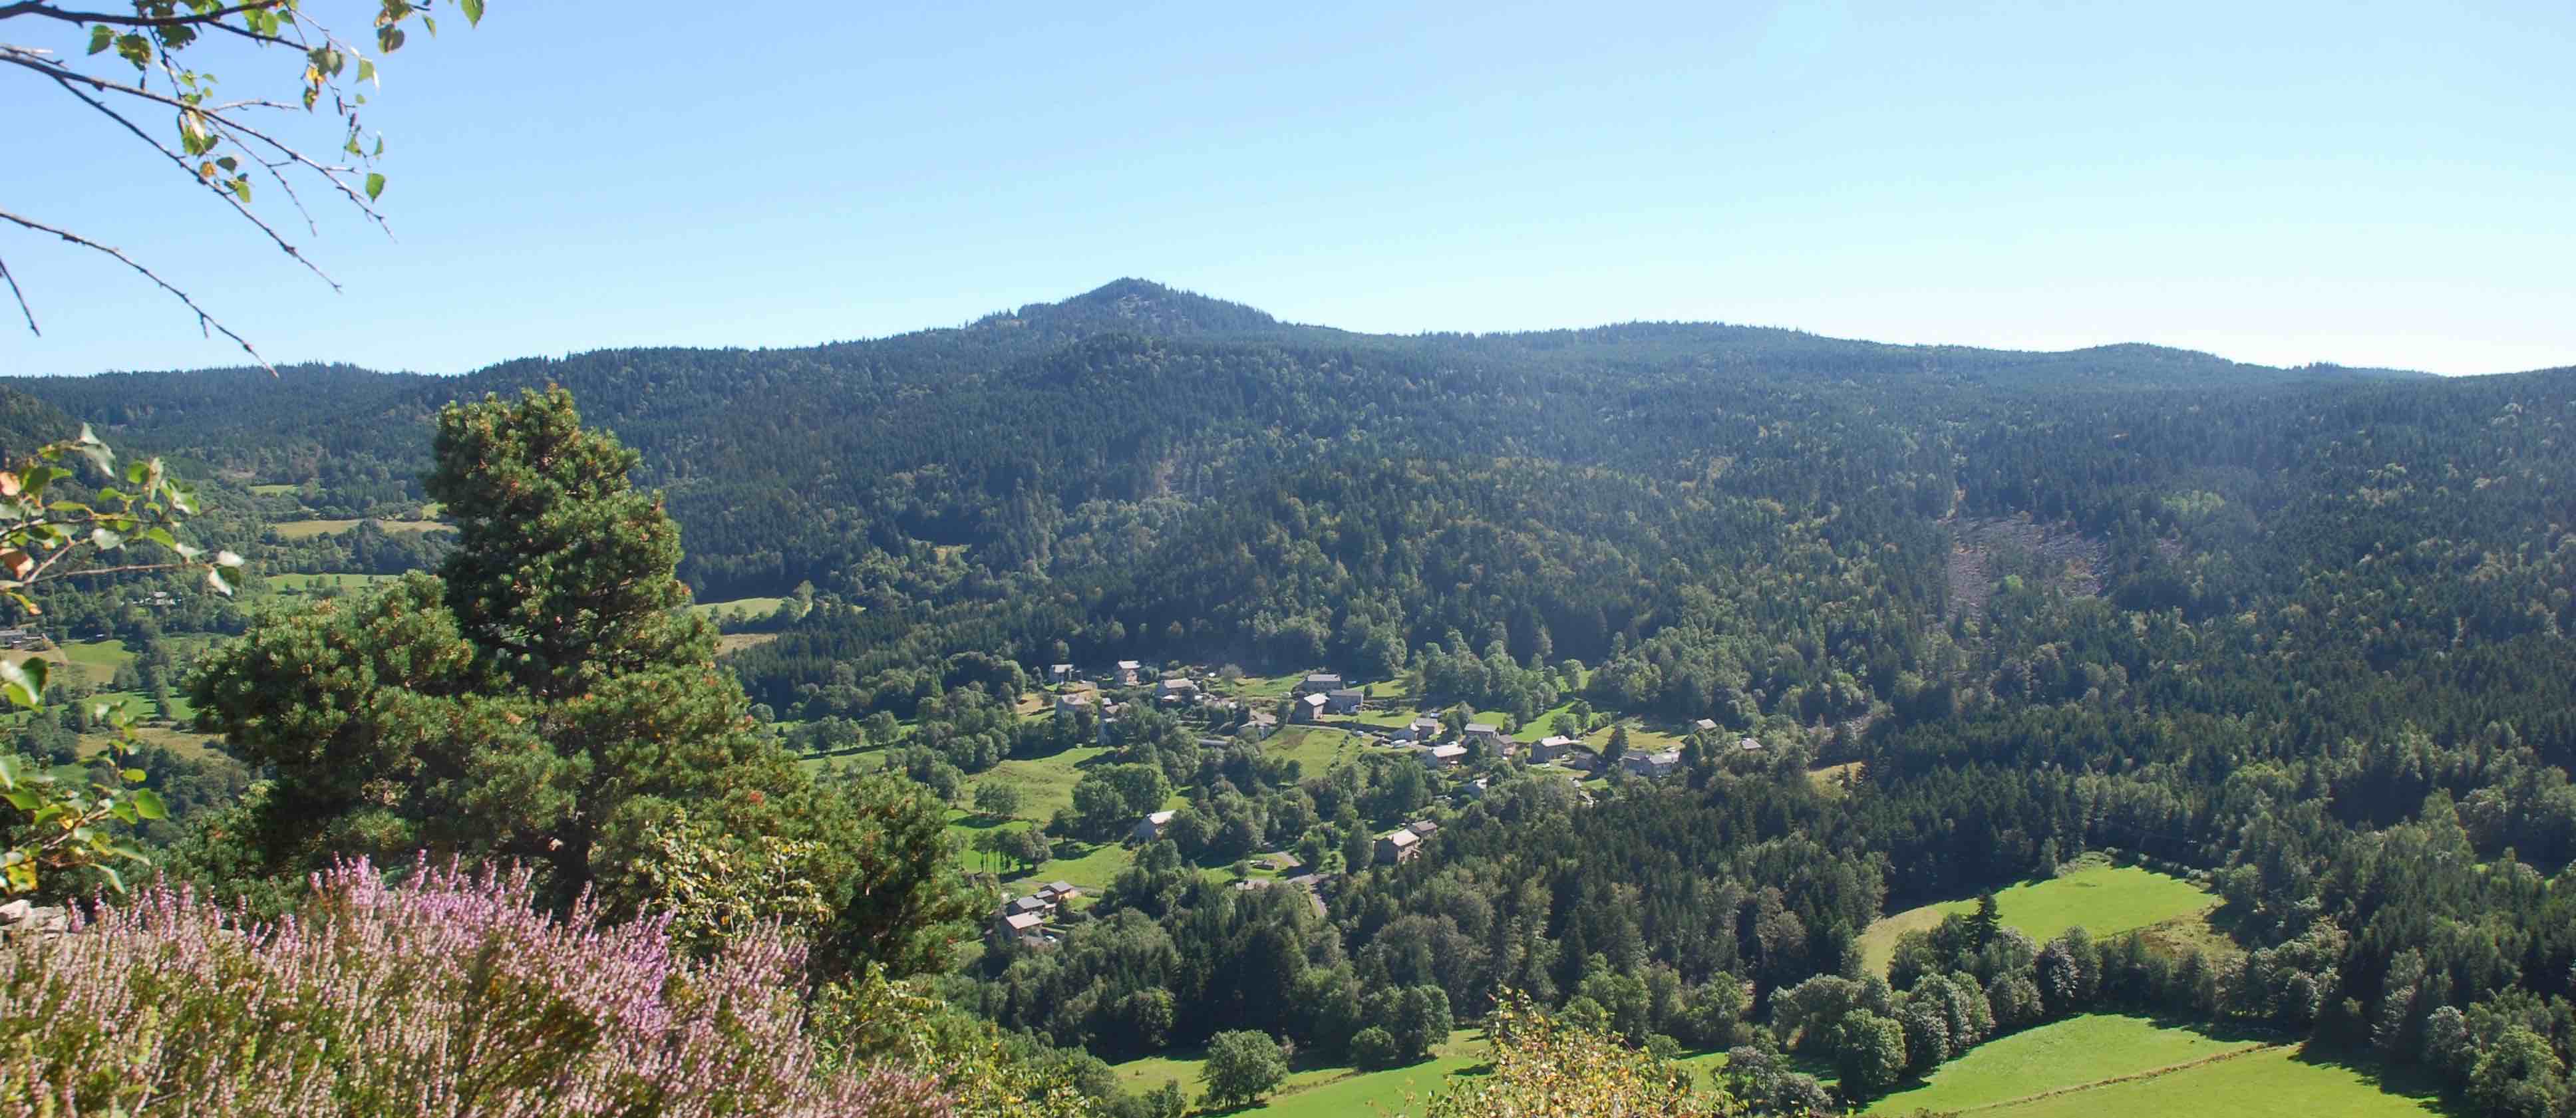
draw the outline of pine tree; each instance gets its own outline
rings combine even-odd
[[[1980,950],[1993,941],[2001,926],[1998,903],[1995,895],[1990,889],[1979,896],[1976,911],[1971,923],[1973,939],[1972,948]]]
[[[419,853],[535,864],[558,904],[589,889],[618,911],[642,911],[657,900],[643,866],[650,828],[691,818],[706,841],[749,856],[764,837],[812,843],[816,853],[800,871],[817,882],[836,917],[809,932],[826,967],[872,957],[903,973],[940,964],[952,925],[971,911],[943,836],[943,808],[909,782],[865,776],[820,789],[749,717],[740,685],[714,665],[714,629],[686,612],[677,531],[656,497],[630,487],[636,457],[605,432],[585,430],[566,391],[450,406],[440,414],[430,491],[459,521],[459,546],[436,578],[415,573],[383,593],[262,619],[243,639],[214,653],[191,687],[203,728],[223,733],[243,759],[274,768],[275,788],[259,805],[252,840],[270,871],[294,875],[351,855],[399,863]]]

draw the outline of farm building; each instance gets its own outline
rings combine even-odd
[[[1152,813],[1139,822],[1131,832],[1131,837],[1140,842],[1152,842],[1161,837],[1163,831],[1176,815],[1176,811],[1167,809]]]
[[[1295,721],[1312,723],[1319,720],[1328,710],[1328,700],[1324,694],[1310,693],[1299,699],[1292,707],[1292,716]]]
[[[1376,861],[1380,864],[1399,864],[1409,861],[1420,853],[1422,839],[1408,829],[1399,829],[1378,837],[1376,844]]]

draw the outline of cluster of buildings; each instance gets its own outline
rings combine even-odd
[[[1313,723],[1328,715],[1353,715],[1361,711],[1366,699],[1365,692],[1348,686],[1341,675],[1330,673],[1315,673],[1305,677],[1295,689],[1292,720],[1303,723]]]
[[[47,643],[44,637],[36,631],[21,627],[0,628],[0,648],[9,651],[29,651],[42,649]]]
[[[1033,894],[1007,899],[992,916],[991,935],[997,946],[1017,943],[1033,946],[1055,942],[1044,929],[1072,899],[1082,895],[1079,888],[1066,882],[1056,881],[1040,887]]]
[[[1213,721],[1232,724],[1240,719],[1242,731],[1259,740],[1278,728],[1278,717],[1265,711],[1246,711],[1245,703],[1219,695],[1185,673],[1154,680],[1151,701],[1164,710],[1200,712]],[[1053,712],[1057,717],[1069,717],[1088,711],[1098,718],[1100,741],[1113,743],[1119,735],[1119,721],[1134,703],[1113,701],[1102,691],[1068,688],[1082,678],[1070,664],[1054,664],[1045,673],[1055,691],[1051,699]],[[1142,668],[1134,661],[1120,661],[1112,678],[1142,686]]]

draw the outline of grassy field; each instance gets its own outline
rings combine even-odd
[[[1606,747],[1615,728],[1621,725],[1628,727],[1630,753],[1651,753],[1682,745],[1681,737],[1651,729],[1634,719],[1620,719],[1610,726],[1580,737],[1582,742],[1597,752]]]
[[[738,612],[748,618],[761,618],[773,614],[786,599],[779,597],[754,597],[724,601],[697,603],[689,607],[692,613],[702,616],[713,617],[721,613]]]
[[[278,522],[272,526],[282,540],[299,540],[335,534],[353,529],[363,521],[357,519],[307,519]],[[383,531],[424,533],[456,530],[453,525],[429,521],[397,521],[380,519],[375,522]]]
[[[118,692],[102,692],[97,695],[98,700],[111,702],[126,701],[126,709],[139,718],[153,718],[155,709],[148,694],[138,691],[122,691]],[[194,709],[185,694],[174,688],[171,699],[171,707],[174,719],[184,725],[193,718]]]
[[[102,668],[111,673],[117,668],[133,660],[135,655],[120,638],[106,640],[69,642],[60,646],[65,658],[71,663]]]
[[[1809,770],[1808,776],[1818,787],[1829,792],[1840,792],[1844,777],[1858,770],[1864,763],[1857,761],[1840,764],[1824,766]]]
[[[1920,1110],[1959,1111],[2027,1097],[2079,1084],[2138,1074],[2261,1046],[2263,1042],[2248,1038],[2223,1039],[2186,1028],[2165,1026],[2147,1018],[2114,1014],[2089,1014],[2012,1034],[1980,1046],[1936,1070],[1922,1085],[1886,1096],[1867,1111],[1876,1115],[1905,1115]]]
[[[1235,694],[1242,698],[1278,699],[1287,697],[1297,684],[1310,672],[1298,671],[1264,678],[1246,676],[1238,685]]]
[[[1338,759],[1357,750],[1356,742],[1343,730],[1336,728],[1286,727],[1275,733],[1263,743],[1265,751],[1272,756],[1299,761],[1304,776],[1320,776],[1332,768]]]
[[[1054,847],[1061,856],[1042,865],[1034,875],[1004,883],[1019,892],[1048,881],[1062,880],[1080,886],[1095,896],[1133,862],[1133,852],[1117,843],[1087,845],[1059,840]]]
[[[2089,860],[2079,868],[2049,881],[2028,882],[1996,892],[2001,920],[2043,943],[2079,923],[2098,938],[2198,914],[2217,905],[2217,899],[2192,882],[2142,869]],[[1933,904],[1893,914],[1872,923],[1860,939],[1866,967],[1883,973],[1903,932],[1934,927],[1948,913],[1973,913],[1977,903],[1970,899]]]
[[[2098,1085],[1975,1112],[1981,1118],[2159,1118],[2166,1115],[2227,1115],[2231,1118],[2306,1118],[2325,1114],[2344,1118],[2427,1118],[2450,1114],[2433,1092],[2388,1084],[2348,1065],[2304,1059],[2294,1046],[2282,1046],[2151,1076]]]
[[[1450,1078],[1483,1065],[1488,1045],[1480,1032],[1460,1029],[1435,1050],[1433,1059],[1408,1067],[1363,1073],[1347,1067],[1301,1067],[1293,1071],[1280,1089],[1259,1105],[1225,1113],[1273,1118],[1337,1118],[1397,1113],[1410,1097],[1417,1105]],[[1195,1103],[1200,1097],[1199,1060],[1194,1053],[1179,1052],[1112,1065],[1129,1091],[1149,1090],[1168,1080],[1178,1080]]]
[[[352,591],[398,581],[401,575],[335,573],[281,573],[263,576],[267,585],[283,593],[306,593],[319,589],[336,589]]]
[[[251,493],[262,495],[291,495],[299,491],[301,485],[290,483],[251,484],[247,488]]]
[[[221,755],[215,746],[216,737],[162,727],[138,726],[131,731],[137,739],[146,743],[164,746],[190,760],[204,761]],[[78,748],[81,757],[88,758],[106,748],[110,740],[106,734],[84,735],[79,741]]]
[[[717,650],[719,655],[735,652],[765,644],[778,639],[779,633],[729,633],[720,635],[717,642]]]
[[[970,781],[969,788],[989,782],[1000,782],[1016,786],[1022,795],[1022,806],[1017,814],[1023,818],[1042,820],[1049,818],[1059,809],[1072,806],[1072,788],[1080,779],[1084,764],[1109,752],[1106,748],[1093,746],[1068,749],[1047,757],[1006,760]],[[971,802],[971,789],[966,798]]]

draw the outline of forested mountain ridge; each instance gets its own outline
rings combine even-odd
[[[1084,295],[988,317],[966,327],[791,350],[635,349],[505,362],[456,379],[373,373],[342,366],[292,366],[274,380],[251,369],[27,380],[20,387],[131,442],[253,480],[354,489],[353,508],[420,473],[419,431],[443,401],[560,382],[647,456],[647,481],[665,489],[693,544],[684,574],[705,598],[780,592],[804,580],[821,584],[872,552],[900,554],[907,540],[972,546],[970,561],[992,571],[1044,563],[1062,520],[1091,502],[1135,502],[1169,493],[1204,500],[1238,479],[1359,446],[1423,453],[1543,457],[1651,470],[1760,430],[1746,422],[1784,399],[1804,410],[1974,415],[1988,390],[2276,385],[2351,378],[2335,370],[2276,370],[2143,345],[2054,354],[1880,345],[1756,327],[1648,323],[1530,334],[1374,336],[1282,324],[1253,309],[1125,279]]]

